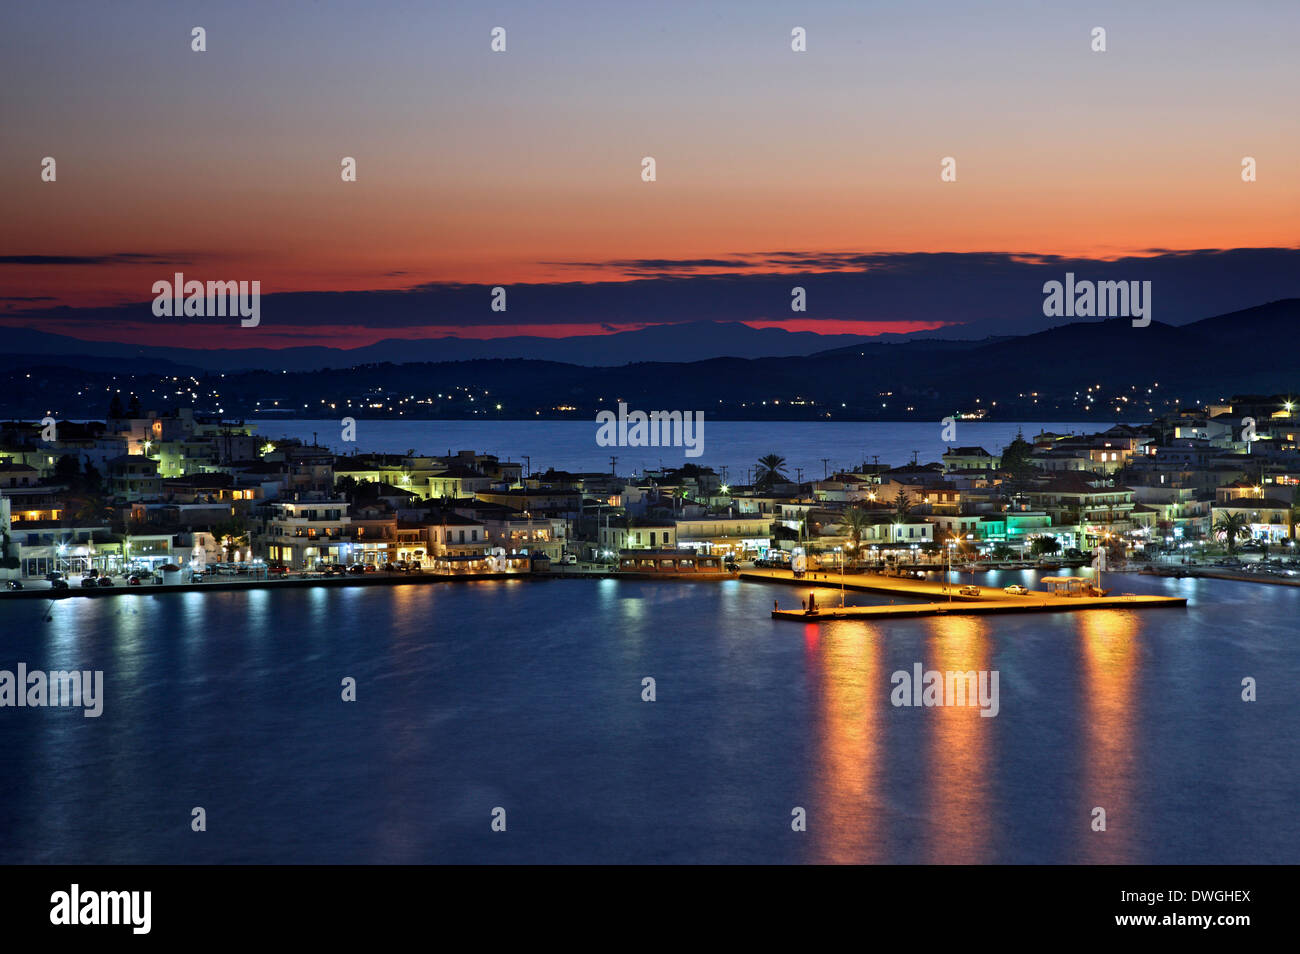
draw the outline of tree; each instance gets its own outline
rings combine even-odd
[[[762,489],[769,489],[775,484],[787,479],[783,469],[786,463],[784,458],[773,452],[757,460],[757,478],[754,485]]]
[[[1022,433],[1018,432],[1016,438],[1001,451],[1001,468],[1009,473],[1014,481],[1022,481],[1033,475],[1036,470],[1030,459],[1034,447],[1024,439]]]
[[[58,458],[54,468],[54,477],[61,483],[69,483],[76,480],[81,474],[81,467],[80,463],[75,455],[63,455]]]
[[[1226,541],[1229,554],[1235,554],[1235,542],[1239,537],[1247,539],[1250,535],[1250,525],[1246,515],[1239,513],[1222,513],[1214,524],[1212,529],[1216,536]]]
[[[358,483],[356,479],[350,475],[344,475],[339,477],[335,481],[335,490],[350,499],[352,499],[358,487]]]
[[[998,543],[993,547],[992,554],[996,560],[1005,561],[1012,559],[1015,554],[1014,549],[1009,545],[1005,543]]]
[[[1048,535],[1041,535],[1034,538],[1031,544],[1031,553],[1035,556],[1053,555],[1061,550],[1061,544],[1057,539]]]
[[[213,536],[218,540],[223,552],[223,561],[228,559],[230,550],[246,546],[249,541],[247,530],[242,520],[233,517],[228,520],[216,525],[212,529]]]
[[[905,489],[900,488],[893,501],[895,510],[900,522],[909,515],[912,509],[913,505],[911,498]]]
[[[846,529],[851,543],[851,551],[855,559],[860,554],[862,534],[870,525],[869,517],[863,509],[857,506],[850,506],[844,513],[843,525]]]

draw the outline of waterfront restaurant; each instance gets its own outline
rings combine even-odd
[[[731,574],[723,568],[721,556],[700,555],[694,550],[661,549],[653,550],[622,550],[619,555],[618,574],[667,578],[730,578]]]
[[[728,555],[742,560],[755,559],[771,542],[771,518],[751,516],[735,517],[703,517],[676,521],[676,543],[679,548],[696,550],[702,553]]]

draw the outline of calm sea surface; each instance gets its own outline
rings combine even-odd
[[[1300,862],[1300,657],[1296,644],[1300,588],[1116,575],[1117,590],[1187,595],[1188,609],[807,624],[771,620],[771,602],[796,603],[800,591],[755,583],[687,584],[567,580],[73,598],[49,606],[45,601],[0,601],[1,669],[103,669],[106,700],[98,720],[67,709],[0,708],[0,862]],[[990,719],[969,708],[895,708],[889,675],[919,662],[927,669],[999,671],[1000,712]],[[1258,702],[1241,702],[1241,679],[1258,679]],[[1033,578],[1007,572],[982,576],[985,586]],[[206,808],[207,832],[189,830],[193,807]],[[340,700],[341,680],[357,679],[357,702]],[[1094,807],[1107,810],[1107,831],[1089,830]],[[492,810],[506,809],[507,832],[490,831]],[[642,702],[642,679],[655,678],[657,701]],[[795,807],[807,812],[807,832],[790,830]]]
[[[956,422],[955,440],[943,442],[941,422],[705,422],[701,457],[687,458],[682,447],[601,447],[596,443],[597,425],[590,421],[356,421],[356,442],[341,441],[342,427],[338,420],[278,420],[257,418],[257,433],[270,439],[292,437],[328,446],[339,452],[363,452],[443,454],[469,448],[519,462],[528,454],[534,473],[554,466],[555,470],[608,472],[610,455],[618,456],[617,473],[626,474],[691,462],[726,469],[729,482],[740,482],[758,458],[774,452],[786,457],[788,475],[793,478],[800,467],[804,479],[821,478],[826,472],[858,465],[877,456],[881,464],[906,464],[916,452],[921,462],[937,461],[947,445],[979,445],[996,454],[1022,429],[1027,439],[1043,430],[1085,433],[1103,430],[1117,422],[1108,419],[1069,423],[1006,423]]]

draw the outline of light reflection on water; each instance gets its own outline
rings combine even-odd
[[[883,860],[883,847],[877,833],[878,776],[881,771],[881,728],[876,697],[881,685],[879,633],[874,627],[845,622],[833,622],[821,626],[813,623],[803,624],[803,640],[810,667],[817,670],[820,711],[818,776],[826,794],[809,828],[816,848],[812,859],[820,863],[871,862]]]
[[[570,580],[100,597],[47,603],[23,600],[0,604],[1,667],[104,669],[106,701],[100,720],[66,710],[0,709],[4,794],[0,804],[0,861],[678,861],[1234,863],[1300,861],[1295,805],[1300,768],[1297,695],[1273,690],[1250,705],[1238,700],[1240,675],[1255,674],[1274,687],[1300,683],[1293,621],[1300,612],[1300,590],[1126,576],[1120,589],[1192,596],[1189,609],[822,623],[773,621],[772,601],[797,605],[801,591],[748,583],[678,584]],[[977,707],[893,708],[889,674],[918,662],[927,670],[1000,670],[1000,713],[983,719]],[[512,837],[485,842],[487,810],[509,803]],[[189,838],[189,809],[203,803],[213,824],[202,843]],[[358,679],[358,703],[341,702],[340,679]],[[808,809],[808,831],[790,831],[791,807]],[[658,701],[641,702],[641,679],[656,677]],[[1094,806],[1107,809],[1108,832],[1089,829]],[[818,602],[838,603],[838,591],[824,588]]]
[[[1077,826],[1081,836],[1081,855],[1091,864],[1113,864],[1133,862],[1133,839],[1124,836],[1139,823],[1133,793],[1136,773],[1140,770],[1134,747],[1137,700],[1139,620],[1136,611],[1103,610],[1079,615],[1078,620],[1084,714],[1082,721],[1085,740],[1081,756],[1083,782],[1081,816],[1090,819],[1089,827]],[[1095,831],[1092,827],[1093,810],[1098,807],[1105,809],[1106,832]]]
[[[981,716],[979,706],[966,705],[918,710],[930,719],[929,762],[929,798],[931,823],[928,831],[926,862],[973,864],[984,860],[993,822],[988,788],[993,777],[990,740],[994,719]],[[926,666],[943,673],[990,670],[987,631],[991,617],[929,617]]]

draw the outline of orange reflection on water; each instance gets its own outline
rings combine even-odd
[[[1079,828],[1082,838],[1082,860],[1088,863],[1125,863],[1133,854],[1134,837],[1132,796],[1137,765],[1133,748],[1135,709],[1135,686],[1139,660],[1136,638],[1138,627],[1135,613],[1121,610],[1097,610],[1079,613],[1084,744]],[[1098,833],[1091,828],[1093,808],[1105,808],[1107,831]]]
[[[927,863],[971,864],[985,862],[991,831],[990,762],[989,735],[996,717],[982,717],[978,705],[926,707],[913,712],[930,726],[929,764],[926,783],[930,802],[928,831],[925,839]],[[982,617],[940,616],[926,620],[932,633],[927,641],[927,658],[922,660],[925,670],[963,672],[989,670],[989,643],[986,620]]]
[[[821,704],[820,750],[817,775],[819,799],[817,810],[809,812],[808,831],[813,843],[813,860],[819,863],[873,863],[884,859],[882,840],[879,836],[878,787],[883,750],[881,710],[887,699],[889,684],[880,668],[880,632],[876,627],[854,622],[827,623],[818,636],[805,637],[805,648],[810,657],[810,671],[820,675],[820,685],[813,688]]]

